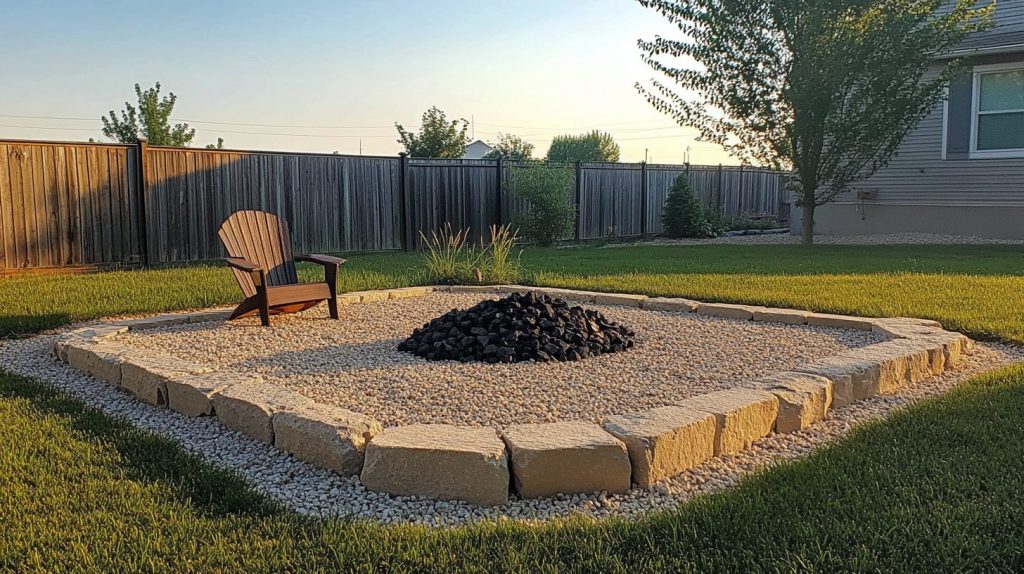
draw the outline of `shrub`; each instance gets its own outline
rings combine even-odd
[[[468,242],[469,228],[458,231],[453,230],[450,224],[446,223],[439,233],[432,231],[429,238],[421,232],[420,234],[426,246],[423,257],[426,274],[431,281],[440,284],[463,283],[514,283],[520,279],[520,268],[519,255],[513,256],[514,249],[518,242],[518,237],[511,228],[504,226],[490,226],[490,243],[478,247]]]
[[[685,175],[680,175],[675,180],[668,194],[662,219],[666,235],[670,237],[683,238],[701,238],[712,237],[716,235],[716,230],[708,211],[701,203],[694,193]]]
[[[521,272],[520,263],[521,251],[513,257],[513,252],[518,242],[517,232],[509,226],[501,226],[491,225],[490,230],[490,242],[485,251],[485,256],[482,262],[481,280],[491,283],[513,283],[519,280]]]
[[[574,171],[566,165],[534,163],[528,165],[516,166],[511,169],[511,189],[514,195],[526,200],[527,205],[524,211],[514,215],[513,222],[527,241],[542,246],[549,246],[571,234],[575,211],[569,201],[574,185]]]

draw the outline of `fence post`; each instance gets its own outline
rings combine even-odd
[[[141,254],[142,262],[144,266],[150,266],[150,256],[148,244],[148,230],[146,209],[147,185],[145,162],[148,144],[146,139],[138,139],[136,143],[136,172],[133,176],[136,178],[137,192],[137,214],[139,229],[139,243]]]
[[[581,209],[582,177],[582,169],[580,161],[575,161],[575,227],[574,238],[577,243],[581,240]]]
[[[641,210],[640,231],[641,239],[646,239],[648,232],[648,212],[649,206],[647,165],[646,161],[641,163],[641,203],[640,212]]]
[[[399,155],[399,181],[400,227],[400,240],[401,246],[404,251],[410,251],[412,242],[412,216],[409,204],[408,181],[408,154],[402,151]]]
[[[501,156],[496,157],[496,185],[495,208],[495,217],[496,225],[499,226],[503,225],[503,208],[502,204],[503,190],[503,162]]]
[[[739,172],[738,179],[739,177],[738,190],[738,214],[744,213],[745,202],[746,204],[744,193],[744,167],[742,163],[739,167]]]
[[[716,191],[716,205],[719,215],[724,215],[724,208],[721,201],[722,195],[722,189],[723,167],[721,163],[718,166],[717,182]]]

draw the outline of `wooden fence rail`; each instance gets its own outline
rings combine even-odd
[[[225,256],[216,233],[223,219],[238,209],[259,209],[278,213],[290,223],[296,252],[353,252],[422,248],[420,237],[449,224],[455,229],[470,228],[473,240],[483,237],[490,225],[508,223],[526,204],[515,195],[510,176],[517,163],[488,160],[455,160],[175,148],[150,146],[11,140],[0,140],[0,272],[77,266],[159,264],[210,260]],[[742,167],[586,163],[566,166],[574,172],[575,189],[567,199],[577,211],[576,240],[649,236],[662,233],[661,216],[668,191],[676,176],[687,175],[702,202],[724,214],[757,213],[787,218],[787,201],[780,173],[758,168]]]

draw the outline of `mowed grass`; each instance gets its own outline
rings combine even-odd
[[[842,442],[748,478],[732,490],[700,498],[674,512],[633,521],[562,520],[543,525],[488,524],[434,531],[419,527],[384,527],[372,523],[302,518],[269,503],[232,475],[207,466],[167,440],[106,417],[72,399],[17,377],[0,377],[0,571],[24,573],[101,572],[925,572],[1015,572],[1024,567],[1024,497],[1020,496],[1024,464],[1024,441],[1020,441],[1024,408],[1024,369],[1017,367],[982,376],[949,394],[858,429]]]
[[[538,249],[524,251],[525,282],[544,285],[686,297],[710,301],[741,302],[873,316],[916,316],[940,320],[948,327],[979,337],[1024,342],[1024,316],[1018,303],[1024,290],[1024,248],[1012,246],[817,246],[809,249],[798,246],[730,246],[662,247],[639,246],[614,248]],[[81,275],[17,277],[0,280],[0,336],[25,334],[71,322],[118,314],[157,312],[235,303],[241,295],[229,271],[221,267],[190,267]],[[426,282],[417,255],[401,254],[353,255],[341,276],[344,291],[409,285]],[[303,281],[319,278],[319,267],[299,266]]]

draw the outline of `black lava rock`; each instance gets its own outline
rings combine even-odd
[[[455,309],[425,324],[399,345],[398,350],[412,353],[430,360],[480,361],[489,363],[531,361],[576,361],[606,353],[624,351],[635,346],[634,331],[605,318],[600,312],[570,305],[563,300],[530,292],[525,295],[513,294],[499,300],[486,300],[466,310]]]

